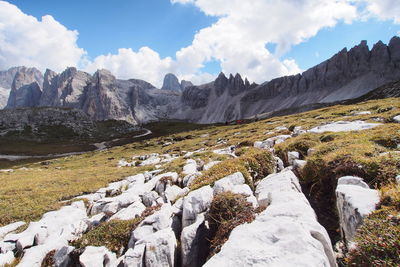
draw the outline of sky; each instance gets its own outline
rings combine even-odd
[[[370,47],[380,39],[386,44],[393,36],[400,35],[400,0],[186,0],[87,0],[83,1],[25,0],[0,1],[0,69],[23,65],[38,68],[43,71],[48,68],[61,73],[66,67],[73,66],[90,73],[103,68],[109,70],[120,79],[134,78],[146,80],[160,87],[165,74],[174,73],[180,78],[199,84],[211,81],[222,71],[226,74],[238,73],[252,81],[261,83],[277,77],[299,73],[329,58],[345,47],[349,49],[366,39]]]

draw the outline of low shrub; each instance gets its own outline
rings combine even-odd
[[[130,220],[111,220],[101,224],[97,227],[86,233],[79,239],[70,243],[77,248],[82,248],[88,246],[105,246],[111,251],[120,256],[124,249],[128,244],[131,232],[142,221],[142,217],[140,217]]]
[[[400,266],[400,216],[387,209],[383,209],[373,213],[366,218],[363,224],[359,229],[355,237],[356,247],[350,251],[346,260],[349,267],[350,266]]]
[[[315,147],[321,143],[317,135],[306,133],[308,134],[303,134],[294,138],[287,139],[286,141],[282,143],[275,146],[275,151],[277,155],[287,163],[287,152],[292,151],[298,151],[302,159],[303,158],[307,156],[307,152],[309,148]]]
[[[272,155],[269,151],[256,148],[246,148],[246,152],[243,153],[240,157],[232,159],[226,160],[214,166],[195,179],[192,183],[190,187],[191,190],[194,190],[203,186],[208,185],[212,185],[216,181],[220,179],[236,172],[240,172],[244,175],[246,182],[250,187],[254,188],[254,183],[258,180],[263,178],[274,171],[275,165],[275,161]]]
[[[219,252],[223,244],[227,241],[232,230],[239,225],[252,222],[255,218],[255,211],[251,203],[247,202],[246,196],[229,192],[224,192],[215,196],[212,202],[209,210],[206,216],[206,220],[208,221],[210,229],[210,251],[209,258]]]

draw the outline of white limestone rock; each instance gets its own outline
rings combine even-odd
[[[307,163],[307,161],[303,160],[295,159],[293,162],[293,169],[296,170],[301,171]]]
[[[71,259],[69,255],[75,248],[71,246],[64,246],[62,247],[56,251],[53,258],[55,267],[67,267],[70,265]]]
[[[139,202],[135,202],[127,207],[128,208],[124,208],[119,211],[110,218],[110,220],[116,219],[117,220],[130,220],[140,216],[146,208],[144,204],[142,203],[138,201]]]
[[[97,226],[102,222],[106,220],[108,218],[106,214],[104,213],[99,213],[87,219],[86,221],[88,224],[90,229]]]
[[[142,173],[140,174],[139,174],[132,176],[127,177],[126,180],[130,182],[129,187],[130,187],[140,184],[144,184],[145,182],[145,177],[143,173]]]
[[[129,242],[128,247],[133,249],[135,245],[136,247],[136,242],[142,239],[144,239],[148,236],[158,231],[171,227],[173,222],[172,218],[174,209],[172,207],[170,203],[165,203],[160,209],[144,219],[138,226],[134,231],[133,229]]]
[[[187,175],[184,177],[182,182],[184,187],[189,187],[194,180],[198,177],[202,175],[202,173],[201,172],[197,172],[192,174]]]
[[[183,168],[182,174],[184,175],[188,175],[193,174],[197,172],[197,167],[198,169],[197,163],[196,161],[192,159],[188,159],[186,162],[186,164]]]
[[[143,266],[145,250],[146,245],[143,243],[144,244],[139,244],[134,247],[133,249],[131,248],[128,249],[124,256],[123,262],[123,266],[126,267],[145,267]]]
[[[100,247],[88,246],[80,256],[79,259],[80,264],[84,267],[100,267],[98,266],[110,267],[115,266],[115,262],[117,261],[117,258],[115,254],[111,252],[106,248],[104,247]]]
[[[356,116],[363,115],[368,115],[372,114],[371,111],[357,111],[359,112],[355,112],[352,114]]]
[[[222,161],[212,161],[208,163],[203,166],[203,170],[206,171],[208,170],[214,166],[221,162]]]
[[[237,172],[235,173],[230,175],[223,178],[219,180],[214,183],[213,191],[214,195],[224,192],[233,190],[234,186],[238,185],[242,185],[245,183],[245,179],[242,173],[241,172]]]
[[[154,153],[156,154],[153,154],[145,160],[140,163],[139,165],[142,166],[154,165],[160,163],[161,161],[161,159],[158,154]]]
[[[167,228],[159,231],[149,236],[142,240],[138,241],[136,246],[141,246],[139,245],[145,244],[144,254],[143,261],[146,267],[173,267],[175,263],[175,253],[177,245],[176,238],[174,233],[171,228]]]
[[[14,253],[12,251],[8,251],[8,252],[0,254],[0,266],[5,266],[6,264],[10,264],[15,260]]]
[[[327,124],[315,127],[307,131],[313,133],[335,132],[339,132],[356,131],[369,129],[382,125],[381,123],[370,123],[363,121],[336,121],[338,122],[334,122]]]
[[[238,172],[223,178],[219,180],[214,183],[213,191],[214,195],[224,192],[228,192],[229,191],[233,193],[240,194],[247,196],[247,201],[251,203],[254,207],[258,207],[258,203],[252,192],[251,188],[246,184],[245,183],[245,179],[242,173]]]
[[[203,265],[208,267],[213,266],[337,266],[329,237],[326,231],[317,221],[315,213],[305,197],[301,192],[297,178],[290,170],[284,170],[283,172],[271,175],[263,179],[257,187],[256,192],[260,202],[268,203],[266,210],[259,214],[252,223],[240,225],[231,232],[229,239],[222,247],[221,251]]]
[[[38,245],[24,250],[24,254],[22,258],[22,259],[18,265],[20,267],[41,267],[42,262],[48,253],[53,250],[57,250],[63,247],[68,245],[67,241],[57,237],[53,238],[51,238],[44,244]]]
[[[236,157],[235,153],[234,155],[235,150],[235,146],[228,146],[230,147],[225,147],[227,148],[213,150],[213,153],[223,155],[229,155],[233,157]]]
[[[375,206],[380,202],[379,194],[377,190],[370,189],[359,177],[343,177],[338,180],[338,185],[336,189],[337,209],[338,209],[341,231],[342,237],[348,245],[353,238],[358,228],[363,222],[364,217],[368,215],[375,210]]]
[[[25,222],[21,221],[10,224],[6,225],[7,226],[0,227],[0,239],[1,239],[6,235],[11,232],[15,231],[17,229],[21,226],[26,224]]]
[[[209,186],[205,186],[189,193],[183,200],[182,222],[182,226],[185,227],[195,222],[198,214],[205,212],[209,207],[213,199],[213,189]]]
[[[165,196],[166,201],[174,202],[176,199],[184,195],[189,192],[189,188],[185,187],[186,188],[180,188],[179,186],[173,185],[166,189],[164,194]]]
[[[83,201],[75,202],[68,206],[65,206],[58,210],[45,213],[39,222],[31,222],[26,230],[17,234],[9,234],[5,236],[4,241],[16,241],[16,246],[19,251],[23,251],[24,248],[32,246],[34,243],[38,245],[44,244],[49,240],[62,240],[71,241],[79,238],[82,233],[88,229],[86,209]]]
[[[368,184],[364,182],[362,178],[353,176],[345,176],[338,179],[337,185],[354,185],[359,186],[363,188],[369,189],[369,188]]]
[[[274,158],[276,161],[276,171],[279,172],[283,170],[284,168],[284,164],[282,160],[278,157],[274,157]]]
[[[393,121],[397,123],[400,123],[400,115],[396,115],[398,116],[393,117]]]
[[[156,203],[156,201],[159,196],[157,192],[153,191],[145,193],[144,193],[142,197],[143,204],[147,207],[154,206]]]
[[[209,229],[205,219],[204,213],[197,215],[196,222],[184,228],[183,228],[180,239],[181,243],[181,247],[182,267],[194,267],[201,266],[205,263],[207,255],[207,234]]]
[[[261,180],[257,186],[255,191],[255,195],[259,203],[260,207],[268,207],[271,201],[270,196],[272,192],[279,192],[288,191],[301,192],[301,187],[299,183],[297,178],[292,171],[288,170],[282,172],[268,175],[267,177]]]
[[[293,165],[295,160],[297,160],[301,157],[300,156],[299,152],[295,151],[289,151],[288,154],[288,161],[289,165]]]

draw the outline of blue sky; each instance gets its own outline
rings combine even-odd
[[[107,0],[83,1],[73,0],[65,1],[43,0],[34,1],[18,0],[8,1],[19,7],[24,13],[32,15],[39,19],[43,16],[49,14],[68,28],[78,30],[79,34],[78,45],[86,49],[91,57],[103,54],[114,53],[121,47],[130,47],[136,50],[144,46],[148,46],[159,52],[162,57],[171,56],[182,47],[190,45],[196,32],[205,27],[209,26],[217,20],[215,17],[207,16],[194,6],[172,5],[169,0],[117,0],[113,1]]]
[[[387,43],[392,37],[400,32],[400,1],[392,0],[360,0],[357,5],[348,0],[305,0],[301,1],[287,0],[278,1],[264,0],[245,1],[231,0],[107,0],[65,1],[43,0],[32,1],[20,0],[10,0],[7,11],[0,13],[0,23],[8,24],[7,16],[15,18],[16,9],[21,11],[18,28],[10,22],[9,29],[3,33],[10,41],[5,44],[0,43],[0,68],[21,64],[34,65],[42,69],[48,67],[60,72],[65,66],[75,65],[91,73],[98,68],[108,68],[120,78],[142,78],[159,85],[165,72],[174,72],[181,78],[190,79],[198,83],[205,82],[214,78],[221,70],[225,72],[238,72],[252,80],[260,82],[282,75],[293,74],[311,67],[332,56],[344,47],[351,48],[362,40],[367,40],[370,47],[379,40]],[[28,27],[29,15],[35,17],[37,21]],[[42,39],[30,36],[32,32],[41,32]],[[31,55],[25,44],[31,42],[33,49]],[[41,18],[47,14],[54,18],[47,21]]]

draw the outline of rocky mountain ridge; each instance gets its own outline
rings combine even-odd
[[[251,117],[260,114],[320,103],[330,103],[359,97],[386,83],[400,80],[400,37],[393,37],[387,46],[381,42],[376,43],[370,51],[365,40],[349,50],[345,48],[331,58],[300,74],[277,78],[259,85],[244,79],[238,74],[226,77],[222,72],[214,82],[197,86],[188,81],[180,81],[174,74],[166,74],[161,90],[143,80],[119,80],[107,70],[99,70],[93,75],[80,71],[75,68],[69,68],[60,74],[47,69],[43,78],[38,70],[23,67],[11,69],[5,72],[0,72],[0,87],[11,89],[6,108],[33,107],[68,107],[82,110],[95,120],[117,119],[136,124],[166,119],[177,119],[200,123],[209,123],[222,122]],[[10,86],[10,78],[14,75],[13,81]]]

